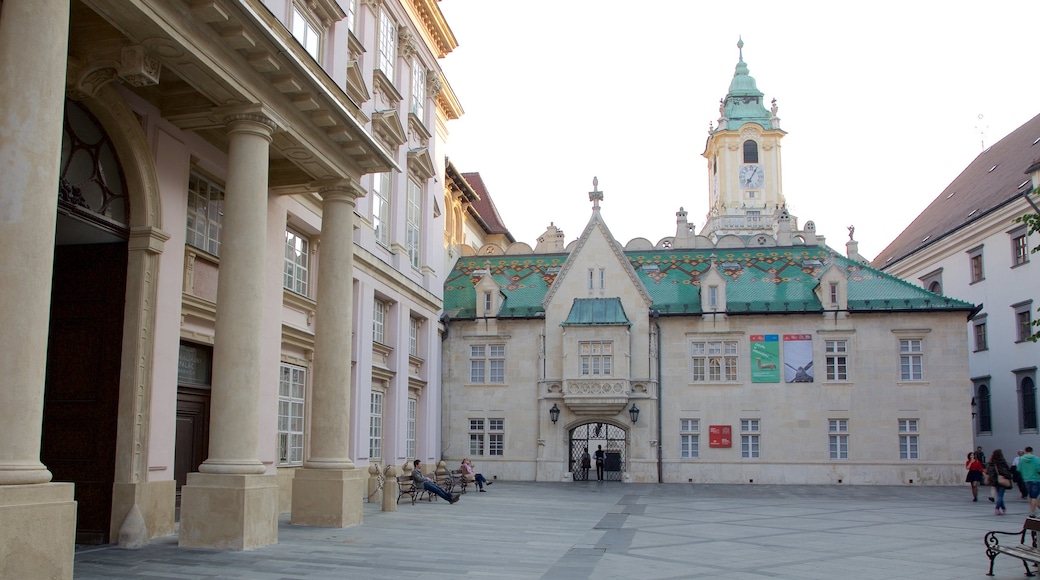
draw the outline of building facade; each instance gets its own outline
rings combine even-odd
[[[1037,361],[1040,354],[1038,344],[1028,341],[1040,302],[1040,272],[1030,251],[1039,242],[1017,218],[1029,213],[1040,213],[1033,193],[1040,184],[1040,116],[1036,116],[980,154],[935,199],[873,262],[874,266],[933,292],[978,304],[981,310],[966,324],[975,443],[988,451],[998,448],[1011,455],[1027,446],[1038,447],[1037,390]]]
[[[339,527],[359,523],[370,468],[420,457],[434,463],[440,453],[440,315],[444,275],[444,149],[448,122],[463,112],[437,64],[457,44],[435,0],[199,1],[5,0],[0,4],[0,59],[7,74],[0,84],[0,235],[3,386],[0,390],[0,577],[71,578],[74,542],[139,544],[173,532],[179,508],[180,545],[243,550],[276,542],[278,513],[290,512],[293,523]]]
[[[964,319],[975,308],[968,302],[938,296],[865,265],[850,234],[845,257],[828,247],[810,220],[801,228],[787,210],[780,187],[780,132],[775,104],[767,111],[741,57],[704,152],[710,173],[708,226],[700,236],[680,208],[675,235],[619,243],[610,232],[603,207],[605,195],[594,179],[589,223],[577,239],[565,245],[563,233],[551,225],[535,246],[512,244],[500,255],[490,252],[459,258],[446,281],[442,437],[446,461],[470,456],[487,478],[542,481],[603,479],[630,482],[857,484],[956,484],[963,481],[963,457],[971,442]],[[582,455],[603,450],[603,474],[581,468]]]

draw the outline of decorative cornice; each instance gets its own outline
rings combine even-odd
[[[458,43],[437,3],[440,0],[412,0],[412,4],[419,19],[434,43],[436,58],[443,58],[458,46]]]

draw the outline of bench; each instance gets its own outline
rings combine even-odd
[[[459,493],[463,494],[467,493],[467,489],[469,484],[474,482],[467,481],[464,476],[462,469],[451,470],[452,479],[455,487],[459,488]]]
[[[407,495],[411,498],[412,505],[415,505],[416,501],[421,499],[425,493],[427,501],[432,501],[434,494],[429,493],[423,486],[415,484],[410,475],[398,475],[397,480],[399,491],[397,502],[399,505],[401,498]]]
[[[1040,530],[1040,519],[1026,518],[1021,531],[1013,532],[990,531],[985,534],[984,539],[987,556],[990,560],[988,576],[993,576],[994,559],[999,555],[1004,554],[1017,558],[1021,560],[1026,570],[1025,575],[1030,576],[1036,575],[1029,569],[1029,563],[1040,566],[1040,552],[1037,535]],[[998,535],[1009,536],[1018,536],[1018,543],[1000,544]],[[1027,531],[1029,535],[1029,544],[1026,540]]]

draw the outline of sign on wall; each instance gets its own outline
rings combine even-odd
[[[784,350],[784,374],[786,383],[792,383],[813,382],[814,378],[813,363],[812,334],[783,334]]]
[[[779,335],[772,334],[770,335],[751,335],[751,375],[752,383],[780,383],[779,354]]]
[[[732,446],[732,427],[729,425],[709,425],[709,447],[714,448],[728,448]]]

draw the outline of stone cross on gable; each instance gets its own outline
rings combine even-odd
[[[593,191],[589,192],[589,198],[593,203],[593,209],[598,211],[599,207],[599,202],[603,200],[603,192],[598,190],[598,178],[594,177],[593,181],[594,189]]]

